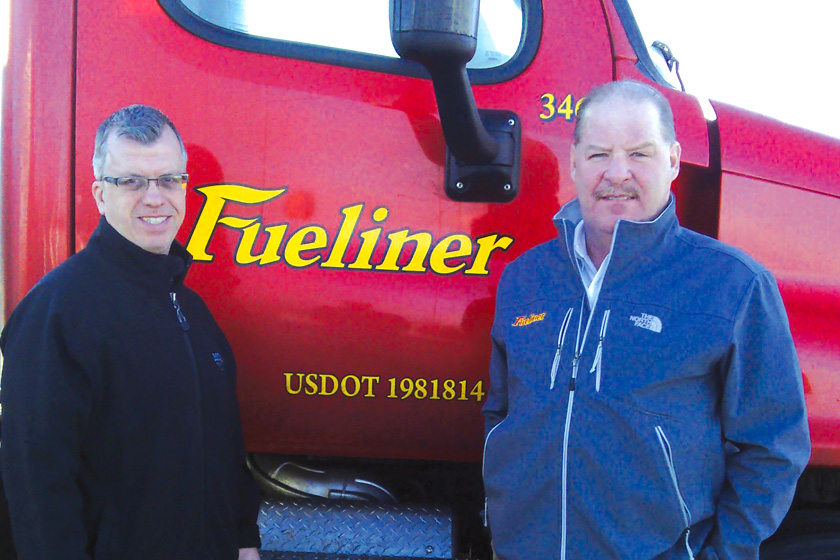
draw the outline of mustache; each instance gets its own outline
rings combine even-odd
[[[639,194],[638,190],[629,186],[610,186],[608,187],[597,187],[593,194],[597,198],[624,196],[638,198]]]

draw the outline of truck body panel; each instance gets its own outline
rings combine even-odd
[[[13,307],[40,278],[73,253],[72,234],[74,225],[72,217],[73,178],[72,168],[75,156],[72,140],[74,121],[74,62],[75,3],[66,2],[48,9],[40,9],[36,3],[18,2],[11,13],[10,56],[5,71],[3,109],[3,232],[5,311],[10,314]]]
[[[187,281],[204,297],[233,346],[239,367],[238,390],[248,451],[341,460],[475,463],[481,459],[483,422],[480,411],[485,393],[496,285],[506,264],[528,249],[556,235],[550,216],[576,193],[568,168],[576,105],[593,86],[614,79],[636,79],[656,84],[672,104],[682,155],[682,170],[673,187],[682,224],[746,250],[775,273],[786,306],[803,372],[813,448],[811,464],[835,475],[840,464],[840,230],[840,141],[669,88],[645,64],[644,44],[626,0],[522,0],[530,14],[523,39],[536,44],[514,56],[515,72],[471,70],[478,108],[513,111],[521,126],[519,193],[510,203],[456,202],[444,190],[447,152],[432,83],[416,64],[397,60],[353,66],[366,55],[344,56],[304,45],[276,42],[268,54],[215,43],[171,15],[175,0],[74,1],[12,0],[11,53],[4,86],[3,149],[3,238],[5,309],[7,315],[41,276],[84,247],[99,218],[91,193],[94,130],[105,117],[121,106],[140,102],[161,108],[177,125],[189,151],[187,214],[178,238],[196,258]]]
[[[190,281],[207,298],[235,347],[242,370],[240,390],[247,441],[254,451],[363,457],[478,460],[481,444],[480,408],[489,351],[486,337],[492,318],[494,287],[505,264],[530,247],[554,236],[549,214],[575,194],[567,163],[573,120],[557,109],[567,95],[575,103],[593,85],[614,78],[646,79],[627,33],[623,2],[578,3],[571,18],[560,2],[543,5],[539,49],[525,70],[510,80],[473,87],[478,107],[513,110],[523,123],[521,194],[509,204],[461,203],[448,199],[442,189],[446,149],[429,80],[238,50],[209,42],[180,27],[155,1],[134,0],[120,3],[87,1],[39,11],[30,3],[14,2],[11,58],[6,86],[4,228],[6,309],[10,309],[41,276],[84,245],[98,219],[90,191],[93,129],[114,108],[140,101],[161,107],[178,125],[188,144],[191,185],[186,222],[178,238],[197,256]],[[719,153],[711,152],[709,126],[695,97],[666,89],[683,149],[683,176],[675,183],[681,220],[749,251],[779,276],[803,361],[810,364],[812,347],[826,371],[836,371],[834,328],[807,335],[812,305],[799,304],[806,276],[828,303],[840,276],[833,268],[832,221],[840,147],[836,141],[716,102]],[[829,424],[814,437],[815,460],[838,447],[832,409],[837,387],[829,381],[825,405],[809,394],[809,406]],[[766,221],[772,208],[819,214],[802,230],[797,220]],[[102,21],[119,22],[120,34],[102,29]],[[717,163],[723,171],[717,180],[709,175]]]
[[[239,386],[246,440],[250,450],[298,454],[417,459],[478,460],[482,446],[481,392],[485,392],[494,289],[504,265],[524,250],[555,235],[549,214],[574,193],[566,165],[572,124],[562,118],[543,124],[540,98],[545,92],[579,97],[593,85],[611,79],[608,32],[598,3],[582,4],[572,19],[559,14],[542,20],[542,46],[526,71],[510,81],[474,88],[478,107],[513,110],[523,120],[522,193],[510,204],[466,204],[449,200],[443,191],[445,146],[429,80],[235,50],[208,42],[179,27],[155,2],[136,1],[116,3],[81,2],[78,17],[75,196],[76,250],[80,249],[96,225],[97,213],[89,192],[92,129],[110,112],[123,105],[140,101],[160,107],[175,122],[187,143],[191,184],[186,221],[179,237],[197,257],[188,280],[205,297],[235,349],[241,372]],[[397,262],[387,255],[400,233],[431,239],[425,264],[412,261],[415,242],[408,242]],[[365,258],[361,234],[366,230],[379,238],[370,256]],[[121,34],[102,33],[96,22],[120,21]],[[289,251],[293,241],[326,245],[323,249]],[[251,205],[240,202],[259,191],[272,198]],[[544,213],[542,224],[521,218]],[[223,201],[224,207],[215,215],[209,207]],[[222,185],[241,185],[240,195]],[[155,68],[154,73],[137,73],[136,68]],[[493,242],[508,245],[486,252]],[[252,246],[248,231],[258,232]],[[433,257],[464,252],[467,256]]]

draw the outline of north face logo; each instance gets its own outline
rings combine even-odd
[[[630,316],[630,320],[633,321],[635,326],[649,330],[658,333],[660,333],[662,329],[662,323],[659,317],[643,313],[639,316]]]

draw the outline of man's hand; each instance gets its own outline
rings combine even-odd
[[[238,555],[239,560],[259,560],[259,554],[257,548],[240,548],[239,551],[239,557]]]

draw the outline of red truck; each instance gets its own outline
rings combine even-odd
[[[486,536],[481,521],[482,416],[495,288],[505,264],[555,233],[550,219],[560,204],[575,196],[567,164],[576,108],[590,87],[610,80],[637,79],[659,86],[672,105],[682,149],[681,174],[673,187],[682,224],[744,249],[773,270],[783,294],[803,371],[813,450],[792,511],[763,552],[765,558],[825,559],[840,550],[840,142],[723,103],[698,99],[670,86],[625,0],[483,0],[474,59],[459,39],[460,23],[419,1],[12,0],[10,46],[3,105],[2,224],[3,285],[7,315],[36,281],[85,245],[99,218],[89,190],[95,126],[119,106],[141,102],[159,107],[174,120],[188,144],[190,184],[186,219],[179,237],[195,258],[190,285],[203,295],[229,338],[240,366],[238,391],[251,467],[270,499],[261,519],[267,544],[281,531],[287,545],[300,552],[430,558],[487,558]],[[310,515],[330,515],[336,526],[359,523],[349,545],[331,533],[289,546],[290,523],[311,529]],[[405,10],[429,9],[429,32],[450,31],[456,39],[429,46],[401,24]],[[431,525],[445,527],[437,542],[423,534]],[[459,2],[433,1],[444,11]],[[410,522],[391,527],[390,517]]]

